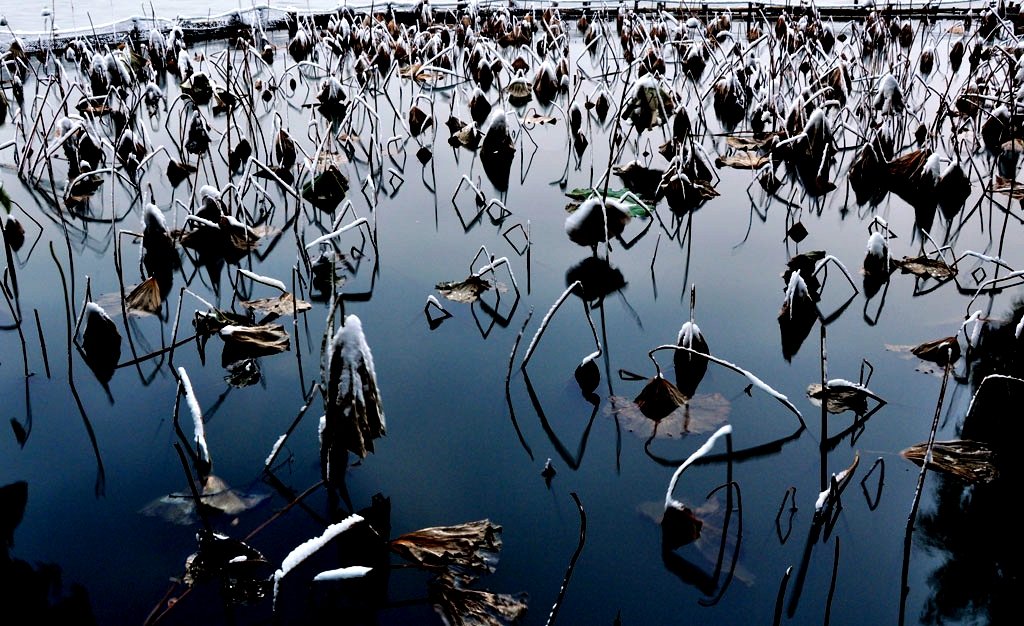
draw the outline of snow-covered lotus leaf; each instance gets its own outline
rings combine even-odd
[[[492,288],[492,284],[486,280],[476,275],[472,275],[461,281],[439,282],[435,288],[439,290],[447,299],[457,302],[470,304],[479,299],[482,293]]]
[[[438,572],[459,584],[467,584],[485,574],[494,573],[502,546],[501,527],[485,519],[456,525],[426,528],[399,536],[390,542],[391,550],[405,559],[421,567]]]
[[[951,440],[949,441],[934,441],[931,452],[931,459],[928,463],[929,469],[956,476],[970,484],[992,482],[999,474],[996,464],[996,454],[985,442],[970,440]],[[927,441],[905,448],[900,453],[902,457],[920,466],[924,462],[928,446]]]
[[[321,424],[321,467],[323,475],[329,482],[343,480],[348,451],[362,458],[374,451],[374,440],[385,435],[385,419],[372,356],[364,334],[360,318],[355,315],[348,315],[333,337],[325,353],[326,362],[324,368],[328,376],[325,400],[325,412]]]
[[[525,593],[515,594],[500,594],[482,590],[468,589],[450,584],[443,580],[434,581],[430,586],[429,595],[436,611],[447,626],[501,626],[516,623],[527,611],[527,597]]]
[[[731,412],[731,403],[722,395],[718,393],[696,395],[691,398],[686,398],[668,381],[662,378],[663,384],[656,378],[651,380],[655,384],[656,394],[664,396],[662,410],[674,407],[657,420],[645,413],[644,409],[637,401],[619,396],[611,396],[611,413],[618,417],[623,428],[641,438],[680,438],[690,434],[698,434],[712,431],[727,422]],[[680,400],[679,404],[674,404],[676,400]]]
[[[312,308],[312,304],[304,300],[296,300],[292,293],[285,293],[277,297],[258,299],[254,300],[242,301],[241,305],[249,309],[279,316],[285,316],[293,314],[293,312],[302,312]]]

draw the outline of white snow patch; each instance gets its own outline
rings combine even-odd
[[[185,369],[179,366],[178,371],[184,391],[186,402],[192,415],[194,426],[194,436],[200,459],[206,463],[210,463],[210,458],[205,435],[202,412],[189,378]]]
[[[365,566],[351,566],[332,570],[323,571],[314,576],[313,581],[333,581],[364,577],[373,569]]]

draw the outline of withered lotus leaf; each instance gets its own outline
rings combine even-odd
[[[941,339],[925,342],[911,349],[911,352],[916,356],[924,360],[930,361],[944,366],[949,363],[953,363],[960,357],[961,351],[958,340],[955,336],[952,336]]]
[[[457,302],[469,304],[477,301],[482,293],[492,288],[492,285],[484,279],[476,275],[472,275],[461,281],[439,282],[435,288],[439,290],[447,299]]]
[[[159,312],[162,306],[162,299],[159,285],[155,277],[151,276],[134,288],[125,298],[125,304],[129,310],[147,313],[155,313]]]
[[[698,519],[693,510],[685,505],[681,507],[670,506],[666,508],[661,522],[662,531],[662,545],[664,550],[673,550],[691,543],[700,538],[703,525],[702,520]]]
[[[769,158],[754,151],[748,150],[740,150],[732,154],[716,159],[716,164],[720,167],[732,167],[738,169],[757,169],[769,162]]]
[[[633,401],[643,414],[653,420],[659,420],[665,417],[687,402],[687,398],[675,385],[660,375],[651,379]]]
[[[116,325],[99,304],[91,302],[86,306],[86,326],[83,335],[82,348],[85,353],[87,363],[101,382],[106,383],[111,379],[115,368],[120,358],[122,338]]]
[[[245,326],[231,325],[225,326],[219,330],[219,334],[226,344],[230,344],[263,354],[274,354],[290,350],[290,336],[281,324],[263,324],[261,325]]]
[[[187,558],[183,582],[190,587],[203,582],[213,580],[220,580],[223,594],[229,604],[248,604],[264,598],[273,587],[269,574],[272,568],[261,553],[244,542],[221,534],[205,530],[197,532],[198,550]]]
[[[363,459],[374,450],[373,441],[385,435],[385,419],[375,373],[373,358],[364,335],[360,318],[353,314],[346,317],[343,325],[335,334],[327,351],[325,369],[328,373],[327,390],[325,398],[325,412],[321,429],[321,470],[326,481],[333,482],[342,480],[347,462],[346,453],[351,452]]]
[[[866,413],[867,409],[867,399],[870,397],[865,388],[857,385],[830,382],[824,386],[818,383],[810,384],[807,389],[807,394],[813,404],[820,406],[823,401],[827,412],[833,414],[840,414],[846,411],[851,411],[859,415]]]
[[[731,404],[728,399],[719,393],[698,394],[689,399],[685,398],[683,403],[660,419],[655,420],[645,414],[636,402],[619,396],[611,396],[610,412],[618,418],[623,428],[641,438],[672,438],[683,437],[689,434],[699,434],[713,431],[727,422],[731,411]]]
[[[460,584],[466,584],[485,574],[494,573],[502,546],[502,527],[484,519],[455,525],[426,528],[399,536],[390,542],[390,549],[403,558],[423,568],[439,572]]]
[[[956,271],[946,263],[940,259],[935,259],[924,256],[916,257],[904,257],[894,263],[905,273],[911,273],[921,277],[930,277],[939,280],[949,279],[955,275]]]
[[[313,180],[304,184],[302,190],[302,197],[316,207],[327,212],[333,212],[345,197],[350,185],[348,178],[332,163],[321,172],[315,176]]]
[[[281,316],[290,315],[294,312],[302,312],[311,309],[312,305],[308,302],[304,300],[296,300],[292,293],[285,293],[280,296],[272,298],[268,298],[245,301],[241,301],[241,305],[251,310],[257,310],[266,313]]]
[[[516,623],[527,611],[527,597],[525,593],[515,594],[499,594],[487,591],[468,589],[448,584],[442,579],[431,584],[429,595],[434,605],[435,610],[449,626],[500,626]]]
[[[970,484],[992,482],[998,475],[995,452],[984,442],[969,440],[951,440],[933,442],[930,461],[927,468],[958,477]],[[908,447],[900,452],[902,457],[920,466],[924,463],[927,450],[927,441]]]

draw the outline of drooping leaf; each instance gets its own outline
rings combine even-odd
[[[930,361],[944,366],[948,363],[952,363],[959,359],[961,352],[959,342],[956,336],[951,336],[935,340],[925,342],[911,349],[912,354],[924,360]]]
[[[984,442],[969,440],[951,440],[949,441],[934,441],[932,449],[931,459],[928,465],[929,469],[956,476],[970,484],[990,482],[998,477],[999,472],[996,463],[996,453]],[[928,446],[926,441],[904,449],[900,453],[902,457],[911,461],[920,467],[924,461]]]
[[[462,281],[440,282],[435,287],[448,299],[457,302],[470,304],[479,299],[481,294],[491,289],[493,286],[490,282],[476,275],[471,275]]]
[[[834,510],[847,486],[849,485],[859,464],[859,452],[855,452],[854,457],[850,465],[846,468],[838,473],[832,475],[829,486],[819,494],[818,498],[815,505],[815,515],[816,517]]]
[[[82,341],[82,348],[85,354],[86,362],[102,383],[109,382],[120,358],[122,338],[116,324],[98,304],[90,302],[86,308],[86,325]]]
[[[363,332],[361,320],[355,315],[348,315],[332,339],[330,347],[325,353],[326,362],[324,368],[328,376],[325,409],[321,433],[321,470],[326,481],[340,482],[343,478],[349,452],[363,458],[374,451],[374,440],[385,435],[386,425],[372,355]]]
[[[349,182],[347,178],[338,168],[335,164],[331,163],[321,172],[314,177],[312,181],[305,183],[302,188],[302,197],[316,207],[327,212],[333,212],[344,198],[349,188]]]
[[[417,566],[442,574],[459,584],[467,584],[482,576],[495,571],[502,546],[501,527],[486,519],[454,525],[426,528],[399,536],[390,542],[390,550]]]
[[[304,300],[296,300],[290,292],[277,297],[243,301],[242,300],[241,305],[249,309],[279,316],[293,315],[293,312],[302,312],[312,308],[312,304]]]

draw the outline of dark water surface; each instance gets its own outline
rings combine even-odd
[[[345,313],[359,316],[373,357],[388,427],[372,454],[347,469],[344,496],[321,487],[264,527],[264,522],[321,479],[318,428],[324,400],[316,393],[267,477],[263,463],[320,378],[321,344],[331,303],[311,297],[300,248],[331,228],[334,217],[286,194],[271,180],[228,174],[225,162],[228,115],[197,106],[212,128],[214,156],[202,159],[199,173],[173,188],[164,174],[169,158],[197,160],[176,146],[192,117],[173,74],[159,78],[169,104],[151,117],[140,105],[137,124],[150,150],[165,147],[136,175],[141,191],[108,175],[83,210],[61,222],[44,166],[36,189],[18,176],[17,154],[40,106],[45,125],[60,117],[58,98],[29,73],[23,107],[0,125],[2,180],[28,241],[12,255],[31,377],[24,379],[20,342],[9,307],[0,308],[0,368],[4,417],[32,427],[21,446],[13,428],[0,437],[0,484],[27,483],[27,501],[9,554],[39,572],[58,571],[63,587],[49,601],[79,593],[99,624],[138,624],[167,604],[166,593],[197,546],[198,519],[178,523],[143,512],[162,495],[188,492],[173,425],[178,367],[186,370],[204,414],[213,474],[259,503],[244,512],[212,518],[215,529],[259,549],[275,570],[290,550],[380,494],[391,500],[391,535],[487,518],[503,528],[497,569],[472,587],[529,596],[525,624],[545,624],[580,536],[576,493],[586,513],[586,540],[558,613],[561,624],[771,623],[788,572],[781,620],[794,623],[871,624],[895,624],[901,615],[901,578],[907,565],[906,623],[995,621],[1019,589],[1019,555],[998,502],[1016,482],[971,487],[938,473],[927,474],[909,562],[904,561],[904,538],[920,470],[899,451],[927,440],[942,385],[942,367],[910,355],[910,346],[957,334],[965,317],[979,310],[989,329],[1018,320],[1016,285],[971,301],[979,282],[995,276],[996,263],[969,256],[945,285],[898,271],[869,299],[860,273],[873,216],[888,222],[892,258],[931,253],[910,204],[891,193],[876,205],[858,206],[845,176],[866,128],[857,109],[889,62],[880,57],[857,67],[850,105],[828,110],[839,150],[830,175],[837,189],[817,198],[791,179],[769,197],[745,169],[717,168],[717,196],[695,211],[676,215],[662,199],[655,216],[634,218],[610,248],[578,246],[565,235],[566,190],[598,185],[607,166],[615,110],[604,123],[589,109],[582,128],[590,143],[579,158],[570,147],[565,110],[596,94],[607,60],[622,53],[611,21],[608,47],[588,56],[571,23],[574,82],[553,104],[508,108],[513,117],[550,113],[555,123],[508,123],[516,137],[507,190],[497,189],[474,151],[449,147],[448,115],[467,120],[472,83],[448,81],[438,90],[392,75],[384,92],[359,91],[350,54],[340,64],[354,120],[345,131],[355,156],[337,155],[353,208],[339,225],[366,217],[376,237],[376,247],[352,229],[337,240],[350,261],[339,289]],[[125,336],[119,363],[144,355],[171,344],[179,307],[178,340],[191,335],[194,311],[242,309],[238,301],[276,293],[237,274],[239,267],[292,284],[294,268],[310,311],[278,319],[291,338],[288,352],[255,358],[260,380],[245,387],[227,383],[220,337],[210,337],[202,360],[195,343],[115,371],[106,389],[73,347],[69,359],[60,263],[77,317],[88,287]],[[150,188],[169,225],[180,228],[205,183],[225,190],[228,180],[240,190],[239,208],[279,230],[238,263],[201,268],[184,249],[160,315],[120,315],[114,232],[139,232]],[[277,599],[277,619],[286,623],[438,623],[428,597],[429,575],[395,568],[380,587],[310,581],[315,572],[351,564],[342,551],[327,549]],[[807,399],[807,386],[821,381],[821,320],[787,359],[778,320],[787,287],[781,276],[792,255],[824,249],[851,272],[857,292],[830,263],[819,306],[826,325],[828,377],[857,381],[866,360],[873,370],[868,387],[886,403],[853,433],[826,442],[855,423],[853,411],[829,416],[824,434],[820,409]],[[793,402],[808,426],[747,377],[712,363],[692,399],[690,431],[649,438],[653,424],[629,404],[646,384],[619,374],[656,375],[647,351],[673,342],[690,313],[690,287],[696,290],[695,319],[715,356],[744,368]],[[270,141],[278,118],[311,157],[331,128],[313,107],[323,74],[313,66],[295,67],[283,32],[270,34],[277,52],[270,70],[232,50],[236,75],[283,85],[267,103],[249,82],[255,119],[235,109],[232,141],[253,127]],[[1001,194],[984,195],[982,177],[972,172],[972,194],[950,222],[939,213],[927,233],[958,256],[969,250],[1002,259],[1001,276],[1020,266],[1020,208]],[[734,458],[689,467],[673,494],[705,519],[699,541],[664,552],[658,519],[671,473],[723,423],[731,423]],[[596,397],[582,395],[572,372],[596,347],[579,297],[573,294],[552,318],[525,371],[519,365],[542,319],[582,269],[601,269],[610,293],[590,302],[602,352]],[[271,598],[226,609],[214,583],[198,584],[160,620],[166,624],[272,623]],[[703,108],[708,130],[698,141],[712,159],[730,152],[707,92],[719,73],[713,67],[695,84],[670,63],[667,75],[695,124]],[[960,359],[943,395],[937,440],[958,439],[983,364]],[[944,59],[930,76],[900,66],[914,111],[929,118],[948,79],[954,94],[971,73],[966,64],[955,74]],[[435,285],[463,279],[486,264],[487,255],[508,260],[489,277],[501,284],[472,304],[447,300]],[[814,523],[814,509],[823,479],[846,468],[860,459],[833,526]],[[630,131],[615,164],[637,158],[664,170],[658,148],[673,130]],[[126,289],[145,279],[139,239],[128,233],[119,242]],[[413,103],[433,113],[433,125],[415,138],[403,126]],[[191,45],[202,67],[224,66],[224,42]],[[993,157],[965,138],[960,151],[988,179]],[[918,38],[948,49],[950,22],[924,26]],[[432,329],[423,308],[432,294],[452,315]],[[81,83],[72,105],[90,84],[74,63],[64,60],[62,84]],[[478,210],[463,176],[506,207]],[[59,148],[52,165],[58,194],[68,177],[68,164]],[[905,123],[899,155],[911,151],[914,124]],[[674,380],[672,355],[655,355],[668,380]],[[98,136],[115,137],[107,115],[95,122]],[[810,233],[797,244],[786,232],[795,221]],[[609,73],[607,87],[616,102],[624,80]],[[190,443],[192,420],[182,401],[180,421]],[[953,153],[947,138],[934,145],[944,159]],[[426,167],[416,159],[421,145],[433,151]],[[548,485],[541,472],[549,458],[556,473]],[[727,493],[742,503],[726,518]],[[33,318],[38,312],[50,374]],[[509,359],[528,318],[507,383]],[[746,38],[746,24],[731,27],[737,41]],[[13,617],[23,610],[16,601],[2,610]],[[324,49],[318,62],[338,65]],[[273,160],[257,142],[257,158]]]

